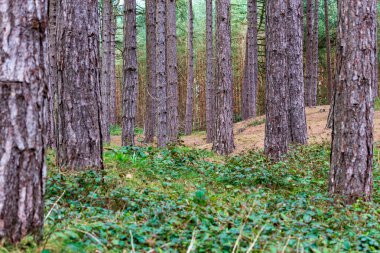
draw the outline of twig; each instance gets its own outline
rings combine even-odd
[[[260,230],[254,239],[254,240],[248,249],[246,253],[250,253],[253,249],[258,239],[265,227],[265,224]]]
[[[290,236],[289,236],[284,247],[282,251],[282,253],[285,253],[285,251],[287,247],[290,240]]]
[[[57,205],[59,201],[63,196],[65,193],[65,191],[63,191],[63,192],[60,196],[55,202],[52,207],[49,211],[44,220],[45,221],[47,220],[53,210]]]
[[[194,229],[191,242],[187,250],[187,253],[189,253],[193,250],[192,249],[194,246],[196,238],[196,230]]]
[[[131,236],[131,240],[132,252],[135,253],[135,249],[134,244],[132,231],[131,230],[129,231]]]

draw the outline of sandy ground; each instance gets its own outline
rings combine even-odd
[[[234,124],[235,142],[236,147],[235,154],[257,148],[263,148],[264,144],[265,129],[264,116],[245,121]],[[319,143],[325,141],[329,141],[331,137],[331,130],[325,128],[329,110],[329,106],[318,106],[314,108],[307,108],[306,112],[307,116],[309,143]],[[212,144],[207,144],[205,132],[197,132],[192,135],[181,137],[185,145],[202,149],[211,149]],[[380,112],[375,112],[375,128],[374,137],[376,142],[380,142]],[[113,145],[120,145],[121,143],[120,136],[112,136],[111,141]],[[143,137],[138,137],[136,138],[140,139]]]

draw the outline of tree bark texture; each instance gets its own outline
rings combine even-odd
[[[177,27],[176,22],[176,0],[167,0],[167,19],[166,23],[167,35],[167,46],[166,50],[167,62],[167,71],[168,93],[168,121],[169,141],[172,143],[177,143],[179,138],[178,134],[179,132],[178,123],[179,125],[178,118],[179,95],[178,86],[177,49],[177,35],[176,31]]]
[[[312,92],[311,88],[313,85],[313,25],[314,19],[313,4],[313,0],[307,0],[306,11],[306,55],[305,88],[305,98],[306,106],[312,106],[311,98],[312,96]]]
[[[327,71],[327,75],[328,99],[329,103],[331,103],[332,98],[333,94],[333,82],[332,78],[331,59],[331,45],[330,38],[329,19],[329,13],[328,0],[324,0],[325,21],[326,44]]]
[[[217,47],[217,74],[216,97],[216,134],[213,146],[213,150],[222,155],[227,155],[233,152],[235,147],[234,143],[233,122],[233,95],[232,72],[231,45],[231,36],[230,11],[231,5],[230,0],[216,0],[217,25],[216,27]]]
[[[57,30],[58,76],[58,137],[57,158],[58,166],[77,170],[89,168],[98,169],[103,169],[102,150],[101,113],[100,81],[99,79],[99,30],[98,1],[94,0],[79,1],[69,0],[60,0],[58,6],[58,16],[59,18]]]
[[[337,71],[334,101],[331,164],[329,190],[331,194],[343,197],[347,204],[353,203],[358,199],[371,200],[373,184],[372,170],[373,166],[373,120],[374,110],[373,91],[374,83],[377,79],[375,75],[377,66],[377,0],[342,0],[338,2],[337,61]]]
[[[156,65],[157,105],[158,112],[157,133],[157,143],[159,147],[165,147],[168,143],[169,139],[168,134],[168,124],[167,93],[168,87],[167,83],[166,60],[167,62],[166,55],[166,0],[157,0],[156,3]]]
[[[214,61],[213,56],[214,58],[213,39],[213,9],[212,11],[213,4],[213,0],[206,0],[206,53],[207,57],[206,62],[206,116],[206,122],[207,142],[212,143],[214,139],[215,131],[215,110],[214,112],[215,105],[214,101],[215,101],[214,75]]]
[[[110,124],[114,124],[113,125],[117,124],[116,101],[116,42],[117,22],[116,17],[113,11],[112,12],[112,22],[111,39],[111,43],[110,45],[111,51],[110,78],[110,102],[109,106],[110,110]]]
[[[186,108],[185,131],[185,135],[190,135],[192,132],[193,117],[194,91],[194,53],[193,40],[194,32],[193,21],[194,17],[193,10],[192,0],[188,0],[188,63],[187,86],[187,93]]]
[[[242,112],[242,118],[245,120],[256,116],[256,97],[257,93],[258,73],[258,58],[257,35],[257,0],[247,0],[247,19],[248,23],[247,34],[246,62],[243,85],[242,90],[244,90],[242,100],[243,105]]]
[[[156,99],[156,6],[154,1],[145,1],[146,7],[146,49],[147,53],[146,62],[147,60],[146,68],[147,84],[145,116],[144,131],[145,136],[144,141],[146,143],[152,143],[155,135],[156,118],[157,116]]]
[[[44,190],[46,171],[45,159],[46,129],[46,117],[44,109],[48,105],[47,96],[48,91],[47,78],[45,74],[47,22],[47,1],[41,0],[5,0],[0,2],[0,116],[0,239],[13,243],[17,243],[27,235],[33,235],[40,240],[43,225],[44,205]]]
[[[135,145],[134,137],[137,103],[138,80],[137,49],[136,26],[136,0],[124,1],[124,46],[123,79],[123,107],[122,130],[122,146],[131,146]]]
[[[313,36],[313,41],[312,50],[313,54],[312,59],[313,60],[312,67],[312,80],[310,88],[310,106],[316,106],[317,104],[318,82],[318,66],[319,62],[318,57],[318,37],[319,27],[318,23],[319,19],[319,0],[315,0],[314,5],[314,9]]]

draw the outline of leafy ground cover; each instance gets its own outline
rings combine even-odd
[[[259,150],[228,158],[219,157],[209,151],[178,147],[159,149],[149,147],[129,148],[116,148],[105,152],[106,171],[100,172],[93,171],[79,172],[67,172],[50,169],[46,192],[46,223],[44,231],[44,241],[38,246],[28,237],[17,248],[4,245],[0,252],[188,252],[380,252],[380,172],[376,161],[375,166],[375,191],[373,203],[358,203],[349,207],[333,202],[327,194],[327,182],[329,166],[329,148],[325,143],[306,147],[295,147],[282,163],[270,163]],[[50,155],[48,163],[53,164],[54,156]],[[376,151],[376,160],[380,154]]]

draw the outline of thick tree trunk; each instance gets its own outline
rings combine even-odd
[[[312,106],[311,99],[312,93],[311,88],[313,85],[313,79],[312,81],[313,73],[313,19],[314,14],[313,11],[313,0],[307,0],[306,13],[306,61],[305,82],[305,100],[306,106]]]
[[[245,70],[245,82],[242,84],[247,87],[242,88],[245,92],[243,93],[242,102],[244,101],[243,111],[244,113],[242,115],[244,120],[250,118],[256,117],[256,96],[257,92],[258,72],[258,59],[257,36],[257,0],[247,0],[247,18],[248,22],[247,35],[246,63]]]
[[[101,116],[101,105],[99,71],[99,30],[98,1],[92,0],[84,1],[66,0],[59,2],[58,13],[60,20],[57,27],[58,77],[58,134],[57,161],[59,166],[69,169],[83,169],[88,168],[103,169],[102,152]]]
[[[112,22],[112,4],[111,0],[103,0],[102,23],[102,55],[101,64],[102,62],[101,71],[101,88],[102,110],[102,129],[103,141],[106,143],[110,143],[110,98],[111,76],[111,44]]]
[[[267,53],[266,60],[266,120],[265,147],[265,152],[272,160],[279,160],[281,156],[287,153],[289,139],[288,126],[288,110],[287,99],[289,95],[286,79],[288,81],[287,66],[287,38],[286,33],[287,9],[287,5],[285,1],[268,1],[266,7],[266,49]]]
[[[235,147],[234,143],[233,124],[233,95],[232,72],[231,45],[231,35],[230,12],[231,5],[230,0],[216,0],[217,26],[216,25],[217,47],[217,75],[216,98],[216,134],[213,146],[213,150],[222,155],[227,155],[233,152]]]
[[[328,0],[324,0],[325,21],[326,44],[326,48],[327,68],[327,74],[328,80],[327,78],[328,96],[328,100],[331,105],[331,102],[333,94],[333,83],[332,78],[331,59],[331,45],[330,38],[329,21],[329,17]]]
[[[156,122],[156,115],[157,110],[156,105],[156,44],[156,7],[154,1],[145,1],[146,5],[146,47],[147,55],[146,62],[147,60],[146,68],[147,84],[145,118],[144,133],[145,137],[144,142],[147,143],[152,143],[154,138]]]
[[[178,123],[178,107],[179,103],[178,84],[177,52],[176,13],[176,0],[167,0],[167,21],[166,25],[167,33],[167,47],[166,51],[167,59],[167,68],[168,90],[168,111],[169,139],[171,143],[178,143],[178,130],[179,132]]]
[[[303,0],[289,0],[287,8],[287,22],[286,33],[288,45],[287,45],[288,89],[288,101],[289,141],[296,144],[307,144],[307,129],[305,109],[304,94],[303,58]]]
[[[317,104],[318,79],[318,63],[319,65],[318,56],[318,34],[319,28],[318,24],[319,18],[319,0],[315,0],[314,10],[313,35],[313,41],[312,50],[313,54],[312,59],[313,59],[312,68],[312,81],[310,89],[310,106],[316,106]]]
[[[45,159],[46,129],[46,118],[43,110],[47,105],[47,78],[45,74],[47,10],[47,1],[41,0],[5,0],[0,3],[0,101],[0,214],[0,239],[14,243],[18,242],[27,235],[31,234],[40,239],[43,225],[44,205],[44,189],[46,172]]]
[[[112,24],[111,43],[110,45],[111,51],[110,77],[110,124],[114,124],[113,125],[117,124],[116,105],[116,42],[117,22],[116,17],[114,13],[112,11]]]
[[[159,147],[165,147],[168,143],[169,139],[168,134],[168,124],[167,93],[167,89],[166,54],[166,0],[156,0],[156,65],[157,105],[158,112],[157,133],[157,143]]]
[[[189,5],[188,6],[188,64],[187,87],[187,92],[186,109],[185,130],[185,134],[189,136],[192,132],[193,114],[193,113],[194,80],[194,60],[193,37],[193,11],[192,0],[188,0]]]
[[[214,108],[215,108],[214,98],[215,94],[214,83],[214,62],[213,55],[214,57],[213,46],[213,13],[212,6],[213,0],[206,0],[206,51],[207,56],[206,77],[206,114],[207,142],[212,143],[214,139],[215,133],[215,118],[214,114],[215,114]]]
[[[136,116],[138,83],[137,47],[136,28],[136,0],[124,1],[124,46],[123,79],[123,106],[122,129],[122,146],[131,146],[135,145],[134,136]]]
[[[331,165],[329,190],[331,194],[343,197],[346,203],[351,204],[358,199],[371,200],[373,184],[372,170],[373,164],[373,120],[374,110],[373,93],[374,81],[378,80],[374,74],[377,67],[377,0],[342,0],[338,2],[337,61],[337,72],[334,102]]]

